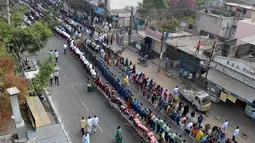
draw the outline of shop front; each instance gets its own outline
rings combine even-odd
[[[156,53],[159,55],[160,55],[161,47],[161,41],[162,33],[155,31],[150,30],[146,30],[145,35],[146,33],[147,38],[145,40],[145,47],[151,48]],[[166,46],[167,45],[163,44],[162,52],[163,54],[166,50]]]
[[[208,71],[207,82],[207,89],[208,93],[212,95],[212,101],[218,103],[219,101],[224,102],[229,102],[229,101],[235,104],[238,100],[246,104],[246,107],[243,107],[244,112],[248,115],[254,119],[255,119],[255,87],[255,81],[254,83],[255,77],[253,77],[255,72],[252,68],[247,65],[243,61],[226,57],[214,56],[213,60],[210,65],[210,70]],[[205,78],[205,74],[201,76]]]

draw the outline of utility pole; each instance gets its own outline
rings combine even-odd
[[[203,87],[205,87],[208,74],[210,68],[210,64],[212,60],[214,52],[214,50],[216,47],[216,41],[214,41],[214,42],[210,56],[209,63],[208,62],[208,67],[204,80]]]
[[[133,21],[133,7],[131,7],[130,21],[129,29],[129,33],[127,34],[129,34],[128,41],[128,45],[132,44],[131,43],[132,27]]]
[[[89,20],[91,25],[92,25],[92,19],[91,14],[92,8],[90,6],[89,16]]]
[[[108,0],[105,0],[105,6],[104,4],[105,14],[105,22],[107,22],[108,10]]]
[[[163,27],[161,39],[161,43],[160,56],[160,60],[158,66],[158,72],[160,72],[160,68],[163,54],[162,52],[163,50],[164,38],[165,40],[164,36],[165,30],[165,21],[163,24]]]
[[[9,1],[10,0],[6,0],[7,6],[7,22],[9,26],[11,25],[10,14]]]

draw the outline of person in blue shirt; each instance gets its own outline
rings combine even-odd
[[[90,143],[90,137],[88,132],[84,134],[82,138],[82,142],[85,143]]]

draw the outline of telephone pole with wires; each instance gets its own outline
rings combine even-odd
[[[107,23],[108,10],[108,0],[105,0],[105,6],[104,4],[105,14],[105,20]]]
[[[132,44],[131,43],[132,27],[133,21],[133,16],[134,18],[133,13],[133,7],[131,7],[130,21],[129,29],[129,33],[127,34],[129,34],[128,41],[128,45]]]
[[[11,25],[10,14],[10,8],[9,7],[10,3],[9,5],[9,0],[6,0],[7,8],[7,22],[9,26]]]

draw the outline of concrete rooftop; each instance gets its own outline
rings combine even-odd
[[[170,46],[175,47],[180,50],[189,54],[196,56],[198,58],[203,60],[208,59],[203,53],[204,50],[211,49],[213,45],[214,40],[209,38],[207,39],[204,38],[200,35],[195,35],[188,37],[184,37],[169,39],[164,43]],[[198,41],[201,41],[202,45],[201,43],[200,52],[197,54],[195,54],[195,52]]]

